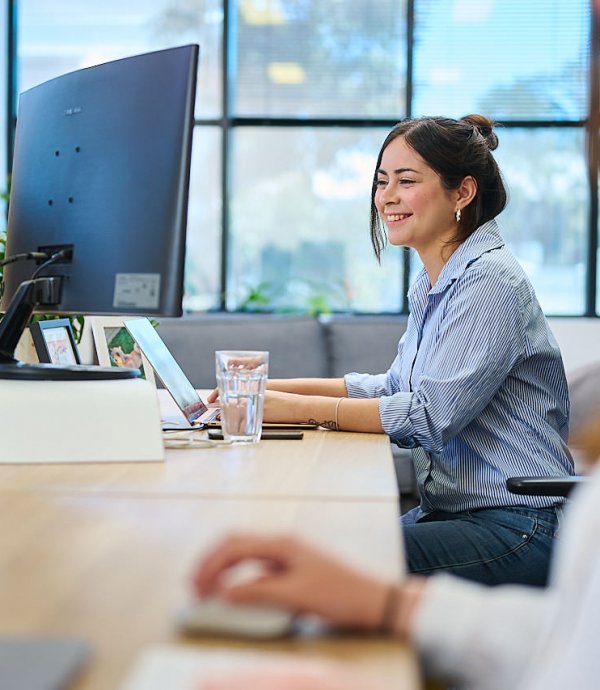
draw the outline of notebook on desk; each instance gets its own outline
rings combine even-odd
[[[154,327],[147,318],[124,319],[124,325],[137,343],[156,374],[184,416],[189,426],[195,428],[216,427],[220,426],[219,417],[219,407],[211,406],[204,402],[198,392],[191,383]],[[264,423],[262,427],[273,428],[316,428],[316,424],[270,424]]]

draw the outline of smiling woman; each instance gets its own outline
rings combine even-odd
[[[566,476],[574,473],[566,445],[569,409],[567,387],[561,355],[527,277],[505,245],[495,220],[506,204],[506,192],[492,151],[498,143],[490,121],[476,114],[459,120],[437,117],[404,120],[390,132],[380,150],[373,179],[371,211],[371,238],[378,259],[387,243],[415,248],[424,265],[409,291],[410,317],[395,360],[386,373],[375,375],[351,373],[338,380],[300,379],[270,381],[265,403],[264,420],[275,422],[316,420],[335,429],[387,433],[398,446],[412,449],[421,503],[402,517],[409,571],[428,575],[441,570],[489,584],[512,582],[545,585],[561,500],[547,497],[517,497],[506,490],[506,479],[513,475]]]

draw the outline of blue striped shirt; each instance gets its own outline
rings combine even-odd
[[[567,446],[569,405],[567,385],[560,352],[525,273],[503,242],[495,220],[480,227],[451,255],[432,289],[425,269],[420,272],[409,292],[410,316],[395,359],[387,373],[378,375],[352,373],[344,377],[349,397],[379,398],[379,411],[384,430],[398,446],[412,449],[423,512],[437,510],[455,512],[490,507],[525,505],[541,507],[556,504],[556,498],[519,496],[507,492],[506,479],[512,476],[563,476],[575,473]]]

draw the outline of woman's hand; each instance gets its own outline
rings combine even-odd
[[[343,563],[323,552],[293,537],[276,536],[268,537],[241,534],[228,537],[207,555],[199,565],[193,576],[193,587],[200,597],[217,594],[232,602],[278,605],[294,612],[316,614],[336,626],[374,630],[381,626],[385,611],[390,585]],[[239,585],[227,582],[226,574],[231,567],[248,560],[260,561],[265,570],[253,580]]]

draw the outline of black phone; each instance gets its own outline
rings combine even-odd
[[[303,439],[304,433],[303,431],[293,430],[275,430],[263,429],[261,433],[261,440],[299,440]],[[211,429],[208,430],[208,438],[212,440],[223,440],[223,432],[219,429]]]

